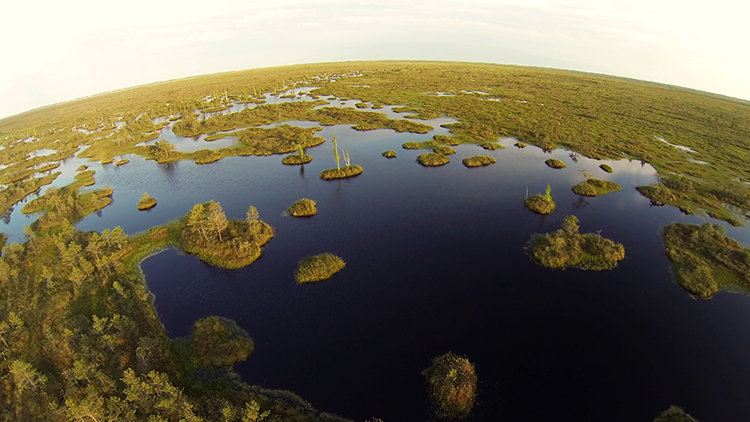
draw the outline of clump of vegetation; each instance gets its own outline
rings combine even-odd
[[[614,182],[592,178],[586,180],[572,187],[573,192],[579,195],[593,197],[621,190],[621,186]]]
[[[420,148],[420,144],[417,142],[406,142],[402,144],[402,148],[405,149],[418,149]]]
[[[445,155],[452,155],[456,153],[456,150],[448,146],[438,146],[433,149],[434,153]]]
[[[390,159],[391,158],[396,158],[396,152],[392,150],[388,150],[390,151],[384,151],[382,154],[382,156]]]
[[[673,264],[675,280],[686,290],[699,298],[708,299],[721,290],[737,291],[738,290],[750,292],[750,250],[741,247],[737,241],[726,236],[726,232],[723,226],[709,224],[697,225],[677,223],[670,223],[664,230],[663,234],[667,256]]]
[[[432,360],[430,367],[424,370],[422,374],[427,380],[429,394],[435,415],[440,418],[453,419],[462,419],[469,415],[475,403],[477,391],[477,385],[478,379],[474,365],[467,359],[449,352]]]
[[[215,316],[210,316],[196,321],[191,334],[191,345],[194,358],[198,364],[210,367],[227,367],[247,359],[254,349],[254,343],[246,331],[237,325],[235,321]]]
[[[308,257],[299,262],[299,266],[295,274],[295,279],[298,283],[313,282],[324,280],[329,278],[341,270],[345,267],[345,263],[343,259],[331,253],[324,253],[317,255]]]
[[[349,153],[345,150],[344,153],[346,166],[340,168],[340,158],[338,150],[338,146],[336,136],[332,132],[332,144],[334,156],[337,167],[336,169],[327,169],[322,171],[319,176],[322,180],[329,180],[354,177],[362,173],[362,167],[355,165],[351,165]]]
[[[676,406],[670,406],[670,408],[661,413],[660,416],[654,419],[653,422],[699,422],[699,421],[687,413],[681,408]]]
[[[117,166],[121,166],[130,162],[130,160],[128,159],[120,159],[122,160],[118,160],[115,164]]]
[[[156,206],[157,204],[157,200],[153,197],[148,194],[149,193],[144,192],[144,193],[139,201],[137,205],[138,210],[147,210],[152,208]]]
[[[602,237],[597,233],[579,234],[578,218],[574,216],[568,216],[563,219],[562,228],[552,233],[532,235],[528,248],[533,259],[540,265],[553,269],[576,268],[586,270],[609,270],[615,268],[619,262],[625,258],[625,251],[623,245]]]
[[[304,150],[301,145],[298,145],[298,153],[286,156],[282,160],[282,164],[287,165],[297,165],[306,164],[312,161],[313,156],[305,155]]]
[[[417,156],[417,162],[423,166],[441,166],[449,163],[450,159],[444,155],[435,153],[427,153]]]
[[[80,172],[84,171],[88,169],[88,165],[80,165],[76,170],[76,172]]]
[[[492,142],[487,142],[479,144],[483,149],[488,150],[492,150],[502,149],[506,148],[502,145],[498,143]]]
[[[560,160],[551,158],[551,159],[546,160],[545,163],[548,167],[556,169],[559,169],[567,167],[565,163]]]
[[[525,148],[527,145],[525,143],[521,142],[517,142],[513,145],[516,146],[518,148]]]
[[[545,215],[551,214],[555,209],[556,205],[551,196],[551,186],[548,184],[545,195],[540,194],[534,195],[525,199],[524,204],[529,210],[538,214]]]
[[[496,160],[494,157],[477,155],[463,159],[462,162],[465,166],[470,168],[473,167],[487,166],[496,162]]]
[[[612,167],[607,164],[601,164],[599,167],[604,171],[608,173],[613,173],[613,171]]]
[[[359,103],[355,103],[355,107],[360,109],[367,108],[367,103],[361,102],[357,102]]]
[[[451,146],[456,146],[462,144],[461,140],[456,137],[445,135],[439,134],[435,134],[437,135],[433,135],[433,140],[434,140],[440,143]]]
[[[295,217],[309,217],[314,215],[317,213],[316,202],[310,199],[304,198],[297,201],[288,208],[289,214]]]

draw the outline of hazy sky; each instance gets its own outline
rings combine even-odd
[[[33,108],[128,86],[193,75],[274,65],[328,61],[387,59],[429,59],[505,63],[564,68],[625,76],[689,87],[750,100],[750,3],[739,0],[686,1],[636,0],[608,1],[581,0],[417,1],[340,1],[130,0],[123,2],[92,0],[40,1],[9,1],[2,8],[0,30],[3,64],[0,68],[0,118]]]

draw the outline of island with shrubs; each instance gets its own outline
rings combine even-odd
[[[295,274],[295,280],[299,283],[305,283],[321,281],[328,279],[345,267],[345,262],[342,258],[330,253],[324,253],[307,257],[299,262],[299,266]]]

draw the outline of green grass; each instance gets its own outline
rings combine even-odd
[[[608,173],[613,173],[613,171],[612,167],[607,164],[601,164],[599,167],[604,171]]]
[[[440,142],[436,140],[428,140],[430,141],[412,142],[406,142],[402,144],[402,148],[407,150],[424,149],[429,149],[434,148],[440,146]]]
[[[295,217],[309,217],[314,215],[317,213],[316,202],[306,198],[304,198],[297,201],[288,208],[288,213]]]
[[[391,158],[396,158],[396,152],[392,150],[388,150],[390,151],[385,151],[381,154],[382,156],[390,159]]]
[[[566,216],[563,222],[562,228],[552,233],[544,234],[533,234],[530,240],[527,249],[535,262],[547,268],[556,269],[576,268],[586,270],[609,270],[615,268],[619,262],[625,258],[625,250],[623,245],[602,237],[599,233],[579,234],[578,219],[574,216]]]
[[[488,150],[492,150],[502,149],[506,148],[502,145],[498,143],[492,142],[487,142],[479,144],[483,149]]]
[[[361,166],[353,165],[348,166],[344,166],[339,169],[328,169],[324,170],[320,173],[319,177],[324,180],[331,180],[338,179],[355,177],[361,174],[363,170]]]
[[[455,420],[462,419],[468,416],[473,408],[476,400],[478,379],[474,365],[467,359],[449,352],[433,359],[430,366],[421,373],[427,380],[429,397],[433,406],[433,411],[438,418]]]
[[[157,202],[156,198],[155,198],[151,196],[146,193],[144,193],[139,201],[137,205],[138,210],[142,210],[141,211],[150,209],[156,206]]]
[[[434,148],[433,147],[433,152],[444,155],[452,155],[456,153],[456,150],[448,146],[438,146]]]
[[[418,156],[416,161],[423,166],[430,167],[441,166],[449,163],[450,159],[442,154],[432,153],[426,153]]]
[[[295,280],[299,283],[315,282],[325,280],[331,277],[345,267],[345,263],[343,259],[330,253],[325,253],[308,257],[299,262],[299,266],[295,274]]]
[[[621,190],[621,188],[618,184],[614,182],[591,178],[590,178],[572,187],[573,192],[579,195],[591,197],[596,196],[605,195],[605,194]]]
[[[549,167],[555,169],[561,169],[567,167],[565,163],[560,160],[556,159],[549,159],[545,161],[545,164]]]
[[[495,157],[477,155],[477,156],[468,157],[463,159],[462,162],[465,166],[470,168],[475,167],[487,166],[495,163],[496,161]]]

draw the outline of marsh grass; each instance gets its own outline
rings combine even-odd
[[[345,166],[338,169],[328,169],[324,170],[320,173],[319,177],[324,180],[329,180],[347,178],[354,177],[360,175],[363,171],[362,167],[357,165],[351,165],[349,166]]]
[[[304,198],[297,201],[288,208],[288,212],[291,216],[298,217],[309,217],[317,214],[316,202],[310,199]]]
[[[389,151],[385,151],[381,154],[382,156],[390,159],[392,158],[396,158],[397,156],[396,151],[390,150]]]
[[[613,171],[612,167],[607,164],[601,164],[599,167],[604,171],[608,173],[613,173]]]
[[[549,167],[555,169],[561,169],[567,167],[567,165],[563,162],[562,161],[557,159],[552,158],[547,160],[546,159],[545,164]]]
[[[430,167],[442,166],[449,163],[450,159],[442,154],[432,153],[424,153],[417,157],[416,161],[423,166]]]
[[[592,178],[590,178],[572,187],[573,192],[579,195],[591,197],[598,196],[621,190],[621,187],[615,182]]]
[[[287,165],[299,165],[306,164],[311,162],[313,158],[312,156],[308,155],[301,156],[297,154],[291,154],[293,155],[288,155],[282,158],[282,164]]]
[[[307,257],[301,261],[295,274],[295,280],[299,283],[315,282],[325,280],[331,277],[345,267],[345,262],[342,258],[330,253],[324,253],[318,255]]]
[[[488,156],[477,155],[477,156],[468,157],[463,159],[462,162],[465,166],[470,168],[475,167],[487,166],[496,163],[496,159],[494,157]]]
[[[435,134],[437,135],[433,135],[433,140],[437,141],[437,142],[445,144],[445,145],[454,146],[460,145],[462,143],[460,139],[456,137],[445,135],[439,134]]]
[[[456,150],[448,146],[438,146],[434,148],[433,147],[433,152],[444,155],[452,155],[456,153]]]
[[[474,365],[467,359],[449,352],[433,359],[430,366],[421,373],[427,380],[429,398],[433,406],[433,411],[438,418],[457,420],[467,417],[473,408],[476,400],[478,379]]]
[[[521,142],[517,142],[513,145],[516,146],[518,148],[525,148],[527,145],[525,143]]]
[[[619,262],[625,258],[625,250],[622,244],[616,243],[609,239],[604,238],[597,233],[579,234],[578,219],[574,216],[568,216],[563,220],[562,228],[552,233],[532,235],[527,248],[535,262],[547,268],[556,269],[576,268],[584,270],[609,270],[615,268]]]
[[[556,208],[556,204],[552,199],[540,194],[528,197],[524,200],[524,204],[527,209],[538,214],[545,215],[551,214]]]
[[[144,192],[144,193],[139,201],[137,205],[138,210],[142,210],[141,211],[150,209],[156,206],[157,202],[156,198],[155,198]]]
[[[498,143],[492,142],[487,142],[479,144],[479,146],[486,150],[492,150],[502,149],[506,148],[502,145]]]
[[[130,160],[128,159],[120,159],[122,160],[118,160],[115,164],[117,166],[121,166],[130,162]]]

